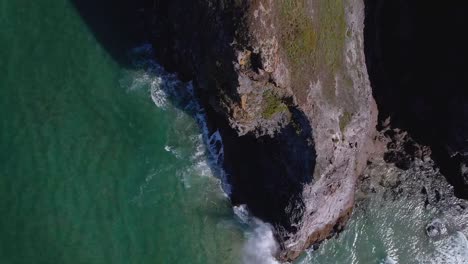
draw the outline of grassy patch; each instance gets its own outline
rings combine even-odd
[[[313,26],[311,18],[307,14],[307,5],[305,0],[280,0],[280,13],[281,35],[281,42],[291,63],[297,66],[305,65],[313,54],[317,43],[317,36]]]
[[[272,118],[275,114],[288,111],[288,108],[284,102],[275,94],[271,91],[265,91],[263,95],[264,99],[264,103],[263,107],[262,116],[263,118],[268,119]]]
[[[322,67],[321,72],[323,83],[322,89],[326,99],[332,103],[336,103],[336,95],[335,91],[336,87],[335,79],[335,75],[342,73],[343,69],[344,51],[344,47],[347,27],[345,17],[345,13],[343,0],[319,0],[317,8],[320,15],[318,21],[320,30],[319,31],[319,49],[317,52],[317,59]]]
[[[295,92],[298,99],[301,100],[306,98],[306,92],[310,77],[315,67],[314,54],[317,47],[318,36],[312,20],[307,11],[308,7],[306,0],[278,0],[278,18],[280,33],[280,44],[286,54],[292,80],[292,87]]]
[[[343,62],[344,47],[347,25],[346,25],[344,5],[343,0],[319,0],[319,11],[320,15],[319,22],[320,33],[319,37],[321,58],[322,62],[326,64],[328,69],[332,72],[336,72],[341,70]]]
[[[292,87],[296,94],[299,100],[305,100],[308,87],[310,81],[321,79],[325,98],[331,103],[335,103],[335,75],[339,74],[343,72],[344,46],[347,27],[345,17],[344,0],[319,0],[310,2],[305,0],[278,0],[278,17],[280,32],[280,44],[284,50],[288,60],[292,82]],[[314,11],[313,18],[309,10],[313,9]]]
[[[346,111],[340,116],[339,123],[340,130],[343,134],[347,125],[351,122],[352,118],[352,114]]]

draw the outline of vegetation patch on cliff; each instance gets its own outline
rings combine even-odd
[[[290,66],[290,70],[293,90],[297,93],[296,97],[300,99],[306,98],[306,93],[311,73],[313,72],[315,67],[314,54],[317,47],[318,37],[312,20],[307,12],[308,5],[306,0],[280,0],[278,3],[278,18],[280,37],[280,44],[284,51]]]
[[[335,90],[337,87],[335,81],[335,76],[343,73],[344,48],[346,33],[346,27],[345,12],[343,0],[321,0],[316,3],[319,16],[318,22],[319,26],[319,47],[316,53],[317,57],[316,59],[321,66],[320,73],[319,73],[323,80],[323,93],[325,97],[329,102],[334,103],[336,102],[336,94]]]
[[[309,61],[316,47],[317,41],[317,36],[313,26],[312,21],[306,13],[307,7],[305,0],[280,0],[280,21],[282,29],[281,32],[281,43],[285,50],[290,62],[296,66],[305,66]]]
[[[296,93],[298,100],[304,100],[308,97],[306,93],[310,82],[319,79],[323,82],[323,93],[326,99],[331,103],[335,103],[336,99],[335,92],[336,87],[335,82],[335,76],[343,72],[344,47],[347,27],[345,17],[345,9],[343,0],[318,0],[313,2],[305,0],[278,0],[278,18],[280,37],[280,44],[284,51],[289,64],[293,89]]]
[[[343,0],[321,0],[317,2],[319,17],[318,21],[320,30],[319,31],[319,40],[320,44],[317,54],[321,56],[320,61],[326,65],[331,72],[336,73],[342,69],[345,39],[346,35],[346,27],[345,12]]]
[[[352,118],[352,114],[349,112],[346,111],[340,116],[339,120],[339,124],[340,130],[343,134],[344,133],[346,126],[351,122]]]
[[[262,113],[262,117],[266,119],[268,119],[272,118],[275,114],[288,111],[288,109],[287,105],[283,102],[281,98],[273,92],[269,90],[263,93],[263,99],[264,103]]]

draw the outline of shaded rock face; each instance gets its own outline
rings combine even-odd
[[[297,225],[302,221],[305,206],[302,197],[303,186],[312,183],[316,157],[313,140],[310,136],[312,131],[307,119],[301,111],[294,110],[293,118],[300,124],[302,130],[298,132],[296,124],[290,124],[283,128],[273,137],[265,136],[259,137],[249,134],[241,136],[227,124],[223,125],[221,120],[216,125],[223,137],[224,155],[224,168],[228,175],[228,180],[232,187],[231,200],[234,205],[246,204],[252,214],[272,224],[276,229],[276,235],[278,239],[282,239],[290,233],[297,233]]]
[[[391,118],[390,126],[405,130],[419,143],[430,147],[432,151],[432,158],[450,183],[455,187],[455,195],[468,199],[468,76],[465,72],[468,67],[468,40],[463,34],[468,24],[468,5],[442,5],[435,3],[418,3],[417,1],[369,0],[366,2],[365,40],[366,60],[373,91],[379,110],[379,119],[382,123],[387,117]]]
[[[363,35],[364,7],[361,0],[334,1],[288,0],[225,1],[203,0],[147,0],[144,15],[158,59],[166,68],[179,73],[182,78],[193,81],[195,92],[208,114],[209,128],[219,131],[224,143],[224,168],[232,188],[231,200],[233,204],[246,204],[254,215],[272,224],[280,247],[277,257],[282,260],[294,260],[307,248],[325,239],[343,228],[352,211],[357,176],[364,168],[367,158],[373,147],[369,143],[373,137],[376,121],[376,110],[368,80],[364,57]]]

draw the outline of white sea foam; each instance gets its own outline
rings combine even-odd
[[[158,108],[166,109],[169,96],[168,92],[174,91],[176,86],[183,84],[182,82],[178,80],[176,75],[166,72],[158,63],[153,60],[154,53],[150,44],[144,44],[131,50],[132,63],[138,70],[133,72],[133,77],[130,84],[124,82],[124,80],[120,80],[122,85],[128,87],[127,90],[131,91],[145,89],[149,92],[152,100]]]
[[[240,205],[233,208],[235,214],[241,223],[247,224],[249,228],[244,232],[247,240],[243,247],[243,251],[242,260],[243,264],[280,264],[274,257],[279,249],[273,234],[273,227],[270,225],[250,215],[250,214],[246,205]]]
[[[468,241],[465,235],[461,232],[456,232],[445,239],[441,240],[436,243],[437,247],[433,257],[432,255],[429,260],[423,263],[438,263],[461,264],[468,263]]]
[[[398,264],[398,262],[394,260],[394,259],[389,256],[387,256],[382,262],[382,264]]]
[[[239,221],[240,222],[244,224],[249,224],[250,218],[251,217],[246,205],[244,204],[241,205],[233,207],[234,214],[235,214]]]
[[[254,222],[255,224],[253,232],[248,234],[247,242],[244,246],[244,250],[243,261],[246,264],[252,264],[256,263],[261,264],[280,264],[274,257],[278,249],[278,246],[274,238],[272,228],[270,225],[263,222],[255,218]]]
[[[167,104],[167,96],[165,92],[161,87],[161,82],[159,78],[157,78],[151,81],[151,85],[150,92],[152,100],[155,104],[156,106],[161,108],[165,108]]]
[[[182,159],[182,156],[179,150],[172,146],[167,145],[164,147],[165,151],[166,151],[170,153],[175,157],[178,159]]]

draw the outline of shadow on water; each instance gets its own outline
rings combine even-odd
[[[129,57],[129,50],[142,43],[147,37],[143,16],[142,9],[148,1],[144,0],[136,0],[132,1],[126,0],[70,0],[76,9],[96,38],[113,58],[117,62],[122,66],[128,68],[133,66]]]
[[[274,225],[277,233],[295,232],[295,224],[301,219],[304,206],[302,199],[303,186],[312,181],[316,155],[312,138],[312,129],[307,117],[294,106],[289,106],[293,121],[273,137],[265,136],[258,138],[252,135],[238,136],[228,123],[226,116],[213,106],[213,101],[219,100],[216,87],[223,87],[232,99],[238,100],[239,96],[234,88],[238,85],[237,77],[232,64],[236,57],[231,46],[235,22],[217,23],[216,21],[240,18],[234,13],[222,13],[219,18],[212,14],[205,14],[212,11],[196,1],[183,1],[186,5],[181,8],[175,3],[167,1],[149,1],[73,0],[74,5],[102,45],[118,63],[126,67],[134,67],[128,55],[130,49],[144,42],[156,43],[155,57],[170,71],[175,71],[185,79],[192,79],[202,106],[207,113],[210,133],[219,131],[222,138],[224,155],[223,166],[232,189],[231,200],[234,205],[245,204],[254,215]],[[197,112],[196,107],[188,107],[191,95],[184,91],[183,85],[165,86],[165,89],[177,89],[165,92],[172,104],[196,118]],[[176,23],[171,21],[183,15],[187,16]],[[232,65],[221,68],[213,65]],[[216,28],[217,24],[222,24],[222,29]],[[210,142],[205,140],[206,146],[210,147]],[[159,8],[155,8],[152,3],[157,3]],[[212,162],[212,171],[217,169]],[[200,25],[194,27],[194,21]],[[141,13],[143,7],[146,11]]]
[[[379,108],[379,118],[381,122],[391,116],[392,126],[404,129],[418,142],[430,146],[434,160],[448,180],[455,188],[457,197],[468,198],[468,170],[464,170],[462,164],[468,164],[468,76],[466,72],[468,68],[467,38],[462,35],[468,25],[468,4],[455,5],[427,2],[423,5],[415,1],[391,0],[366,0],[365,34],[365,55],[374,96]]]

